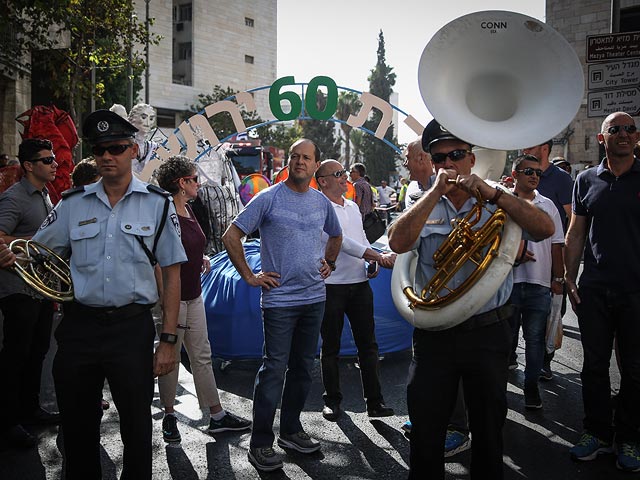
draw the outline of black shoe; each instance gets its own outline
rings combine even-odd
[[[21,425],[52,425],[59,424],[61,420],[60,418],[60,414],[56,412],[55,413],[49,412],[40,407],[38,407],[35,411],[30,414],[24,416],[21,420]]]
[[[5,450],[13,448],[20,449],[25,449],[34,447],[37,443],[37,438],[24,429],[21,425],[14,425],[7,430],[0,432],[0,450]]]
[[[542,400],[541,400],[538,388],[525,389],[524,393],[525,395],[525,409],[530,410],[537,410],[542,408]]]
[[[168,443],[177,443],[181,441],[181,436],[177,426],[177,420],[174,414],[166,414],[163,419],[162,425],[162,429],[163,437],[164,441]]]
[[[378,403],[380,404],[373,405],[367,408],[367,412],[369,417],[386,417],[394,415],[394,411],[392,408],[388,407],[382,403]]]
[[[336,405],[325,405],[322,411],[322,414],[325,419],[331,421],[336,421],[339,416],[341,412],[339,404],[334,404]]]

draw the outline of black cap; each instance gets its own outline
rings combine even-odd
[[[455,140],[470,143],[457,137],[442,126],[435,120],[430,121],[424,130],[422,136],[422,148],[425,152],[429,152],[432,145],[441,140]],[[472,144],[468,145],[472,148]]]
[[[565,164],[570,165],[570,162],[563,158],[556,158],[552,160],[553,165],[558,166]]]
[[[92,113],[85,119],[82,129],[83,137],[87,139],[89,142],[94,144],[116,140],[132,138],[138,130],[137,128],[116,113],[104,109],[98,110]]]

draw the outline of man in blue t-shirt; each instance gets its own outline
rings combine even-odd
[[[277,445],[304,453],[312,453],[320,449],[320,443],[310,438],[301,425],[300,416],[312,383],[311,373],[316,354],[321,323],[324,313],[326,295],[324,281],[334,269],[342,240],[341,226],[330,201],[321,193],[308,186],[320,163],[320,151],[314,143],[307,139],[300,139],[291,146],[289,154],[289,176],[285,182],[279,183],[260,192],[238,215],[222,237],[230,259],[243,279],[250,285],[262,288],[261,306],[263,314],[264,332],[263,363],[258,372],[254,389],[253,426],[248,459],[259,471],[272,471],[282,468],[283,464],[272,448],[274,438],[273,425],[277,404],[281,398],[280,432]],[[254,274],[247,263],[241,241],[242,237],[257,230],[261,233],[261,271]],[[330,237],[324,249],[322,238],[323,231]]]

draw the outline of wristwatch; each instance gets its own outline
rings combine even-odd
[[[174,334],[166,333],[161,333],[159,338],[160,342],[162,342],[172,344],[176,344],[178,339],[178,336]]]
[[[554,277],[553,280],[553,282],[557,282],[558,283],[563,284],[565,283],[565,279],[562,277]]]
[[[326,264],[331,268],[331,271],[335,271],[336,270],[336,266],[335,261],[330,261],[332,260],[325,259]]]

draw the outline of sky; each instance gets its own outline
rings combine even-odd
[[[367,78],[377,62],[378,33],[382,29],[385,39],[386,61],[396,75],[394,90],[399,96],[396,106],[425,125],[433,118],[423,102],[418,85],[418,65],[423,50],[434,34],[442,27],[456,18],[473,12],[485,10],[508,10],[524,14],[545,21],[545,0],[324,0],[320,2],[308,0],[277,0],[278,18],[277,70],[278,78],[292,74],[297,82],[307,83],[314,77],[320,75],[330,76],[340,86],[362,91],[369,91]],[[399,143],[408,143],[417,136],[402,123],[404,116],[400,116]]]

